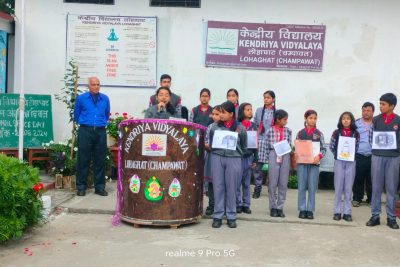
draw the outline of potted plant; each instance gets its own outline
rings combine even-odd
[[[119,112],[113,113],[115,114],[110,113],[110,117],[108,121],[107,128],[107,135],[113,139],[113,144],[111,145],[115,145],[115,144],[118,139],[119,133],[118,127],[121,122],[129,118],[128,113],[124,112],[121,116]]]

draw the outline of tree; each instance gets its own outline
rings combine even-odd
[[[15,11],[15,0],[0,0],[0,11],[3,12],[8,13],[6,14],[14,15]]]

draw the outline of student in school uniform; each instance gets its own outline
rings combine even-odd
[[[235,107],[235,119],[237,119],[239,107],[239,94],[237,90],[233,88],[232,88],[227,91],[227,101],[229,101],[233,103]]]
[[[242,174],[239,179],[237,185],[237,196],[236,207],[237,213],[242,213],[251,214],[250,203],[250,182],[252,171],[255,168],[258,161],[258,153],[257,148],[249,148],[243,153],[242,164]],[[249,103],[242,103],[239,108],[238,120],[247,131],[257,132],[257,125],[251,121],[252,117],[252,105]],[[248,139],[248,145],[249,143],[249,137]]]
[[[200,105],[197,106],[192,109],[189,117],[189,121],[192,122],[202,125],[206,127],[213,123],[213,118],[212,120],[211,114],[213,109],[209,104],[210,99],[211,95],[210,90],[206,88],[203,88],[200,92]]]
[[[371,162],[372,148],[369,139],[372,128],[374,109],[375,109],[373,104],[369,102],[365,102],[362,107],[362,117],[356,120],[357,131],[359,132],[360,136],[360,143],[357,151],[355,157],[356,165],[356,169],[355,180],[353,186],[353,196],[352,207],[359,207],[364,197],[365,191],[367,196],[366,202],[369,204],[371,201],[372,194],[371,173]]]
[[[307,110],[304,115],[305,122],[304,123],[305,128],[299,131],[296,137],[297,140],[308,140],[319,143],[320,150],[318,155],[315,155],[313,163],[307,164],[297,163],[298,191],[298,202],[299,218],[304,219],[314,219],[315,205],[315,197],[318,186],[319,168],[320,161],[326,152],[324,145],[324,138],[322,132],[316,128],[317,116],[317,112],[314,110]],[[306,196],[308,190],[308,197],[306,202]]]
[[[181,101],[181,97],[171,92],[170,97],[170,103],[174,108],[175,109],[177,114],[174,116],[180,118],[182,117],[181,111],[182,107]],[[172,82],[172,78],[169,74],[164,74],[160,76],[160,80],[159,85],[161,87],[166,87],[170,89],[171,87]],[[150,97],[149,106],[149,108],[159,103],[157,99],[157,93]]]
[[[205,161],[204,176],[207,189],[207,194],[209,199],[208,206],[206,209],[205,214],[208,215],[212,215],[214,211],[214,194],[212,178],[211,167],[211,158],[209,138],[210,132],[212,127],[217,125],[219,121],[220,116],[220,105],[217,105],[213,107],[212,114],[213,123],[209,125],[208,126],[206,131],[205,142],[206,153],[205,154]]]
[[[372,188],[371,211],[372,215],[370,219],[367,223],[367,226],[375,226],[380,224],[381,202],[382,191],[386,190],[386,202],[387,226],[393,229],[400,229],[396,221],[395,196],[399,181],[400,157],[400,116],[394,113],[394,109],[397,103],[397,97],[392,93],[386,93],[380,97],[380,108],[381,114],[373,118],[373,132],[371,140],[372,148],[372,164],[371,168],[372,172]]]
[[[158,103],[152,106],[147,109],[145,114],[145,118],[149,118],[168,119],[171,117],[179,117],[180,119],[180,115],[174,106],[170,103],[171,97],[171,92],[169,88],[167,87],[159,87],[156,92],[156,98]]]
[[[264,175],[262,171],[263,165],[268,163],[266,143],[266,137],[265,133],[274,123],[276,107],[275,102],[275,94],[272,90],[264,91],[263,97],[264,101],[264,107],[257,108],[254,119],[254,123],[257,125],[258,131],[258,160],[257,165],[253,172],[254,180],[254,187],[253,198],[257,200],[260,196],[262,190],[262,186]]]
[[[269,161],[269,181],[268,186],[270,217],[285,217],[283,210],[286,198],[287,186],[290,168],[290,152],[281,156],[278,156],[274,149],[274,144],[286,140],[290,146],[291,143],[292,131],[286,126],[288,118],[288,113],[283,110],[277,110],[275,114],[275,119],[274,126],[270,128],[266,131],[266,145]]]
[[[355,175],[355,161],[349,161],[341,160],[337,153],[341,153],[344,151],[338,151],[338,144],[341,136],[355,138],[355,146],[354,151],[357,151],[359,144],[360,136],[357,130],[354,117],[351,112],[345,112],[341,114],[338,122],[337,129],[333,133],[331,138],[329,147],[333,154],[335,159],[334,166],[334,182],[335,192],[333,214],[334,212],[333,220],[339,220],[343,219],[348,222],[352,221],[351,208],[351,199],[352,191]],[[342,195],[344,195],[344,206],[342,209]]]
[[[229,228],[236,228],[236,185],[241,173],[241,165],[242,157],[247,148],[247,135],[246,130],[235,118],[235,108],[233,103],[228,101],[221,104],[220,121],[211,128],[209,142],[211,149],[211,171],[213,180],[214,200],[215,201],[212,227],[217,228],[221,227],[223,214],[226,212],[227,221]],[[215,136],[219,130],[218,137],[223,139],[216,139],[216,144],[213,143]],[[229,132],[236,132],[236,138],[232,135],[225,133]],[[226,140],[227,142],[226,147],[222,148]],[[232,138],[236,140],[227,140]],[[217,141],[219,145],[217,147]]]

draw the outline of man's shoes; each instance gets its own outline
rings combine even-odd
[[[236,220],[237,219],[227,219],[227,223],[229,228],[235,228],[237,227]]]
[[[249,207],[243,206],[242,209],[243,213],[250,214],[252,213],[251,209]]]
[[[239,213],[237,214],[242,213],[242,206],[237,206],[236,209],[236,213]]]
[[[213,214],[214,207],[209,206],[206,208],[205,215],[207,215],[209,216]]]
[[[300,211],[299,214],[299,218],[302,219],[306,219],[307,213],[307,211]]]
[[[339,221],[340,219],[341,221],[341,214],[340,213],[336,213],[335,215],[334,213],[333,220]]]
[[[352,216],[349,214],[343,214],[343,219],[348,222],[351,222],[352,220]]]
[[[360,207],[360,201],[353,200],[352,202],[352,206],[355,207]]]
[[[311,211],[307,211],[307,219],[314,219],[313,212]]]
[[[95,190],[95,194],[102,196],[108,196],[108,195],[107,191],[103,190]]]
[[[215,228],[220,228],[222,224],[222,219],[220,219],[214,218],[213,220],[212,227]]]
[[[284,218],[285,216],[285,214],[284,214],[282,209],[277,209],[277,213],[278,217]]]
[[[392,229],[399,229],[399,225],[397,224],[396,219],[389,219],[388,217],[387,222],[387,226],[388,226]]]
[[[77,192],[77,196],[85,196],[86,192],[85,194],[85,190],[78,190]]]
[[[270,216],[273,217],[278,217],[278,213],[277,209],[271,209],[270,212]]]
[[[366,224],[366,226],[368,226],[372,227],[378,225],[380,225],[380,217],[378,216],[373,216],[373,218],[372,216]]]

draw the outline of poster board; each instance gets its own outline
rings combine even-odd
[[[79,72],[80,78],[77,82],[81,85],[87,84],[87,79],[92,76],[98,76],[103,86],[112,87],[128,87],[155,88],[157,84],[157,75],[156,70],[157,62],[156,58],[157,54],[157,17],[151,17],[88,15],[67,14],[67,30],[66,63],[72,58],[77,61],[79,68]]]
[[[50,142],[53,138],[52,112],[51,95],[40,95],[26,94],[25,97],[26,102],[25,109],[24,134],[24,147],[42,147],[42,143]],[[19,94],[2,94],[0,97],[0,132],[1,148],[13,148],[18,147],[18,128],[15,127],[16,121],[16,114],[19,104]]]

